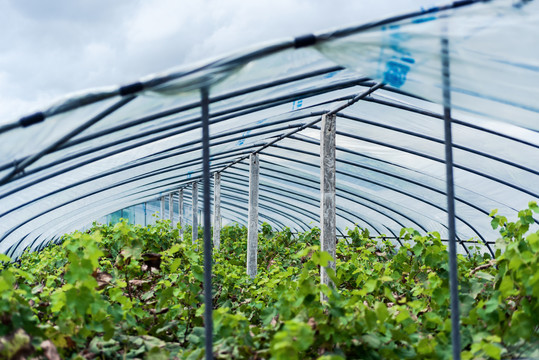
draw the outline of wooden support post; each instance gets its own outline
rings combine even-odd
[[[198,237],[198,185],[195,181],[192,185],[192,243],[194,244],[196,241]]]
[[[163,220],[164,220],[165,216],[164,218],[165,208],[165,196],[162,196],[161,198],[161,202],[160,219]]]
[[[321,176],[320,180],[321,188],[321,216],[320,220],[321,232],[320,238],[321,244],[321,250],[328,252],[335,260],[336,254],[336,177],[336,115],[323,115],[320,136],[320,162]],[[326,271],[326,267],[321,267],[320,275],[322,284],[333,286],[332,282],[329,278]],[[335,261],[330,261],[327,267],[335,270]],[[321,292],[321,301],[327,301],[327,297]]]
[[[179,236],[181,241],[183,237],[183,193],[183,189],[180,189],[179,192],[179,199],[178,206],[179,210],[178,223],[180,228],[179,231]]]
[[[169,218],[171,222],[171,227],[175,226],[174,225],[174,221],[173,216],[174,212],[173,199],[173,193],[170,193],[169,196]]]
[[[259,175],[259,158],[258,154],[251,154],[249,158],[250,162],[249,187],[248,223],[248,233],[247,256],[247,274],[252,278],[256,277],[257,269],[257,259],[258,237],[258,207]]]
[[[220,180],[221,178],[220,173],[216,172],[214,175],[214,209],[213,214],[214,212],[213,223],[213,245],[215,249],[219,250],[220,246],[220,234],[221,226],[220,203]]]

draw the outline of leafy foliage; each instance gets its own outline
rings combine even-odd
[[[287,229],[277,233],[265,223],[259,236],[258,275],[253,279],[246,275],[246,228],[236,225],[223,227],[221,234],[221,250],[213,254],[214,357],[220,359],[376,359],[450,359],[450,316],[448,258],[446,248],[436,232],[423,236],[409,227],[400,232],[404,245],[398,248],[388,240],[371,239],[366,229],[350,229],[347,241],[340,241],[337,247],[336,272],[330,274],[337,286],[332,288],[318,284],[319,268],[333,259],[319,248],[319,231],[316,227],[305,233],[294,235]],[[188,230],[180,242],[178,229],[171,228],[168,221],[160,221],[154,226],[143,227],[123,221],[115,225],[96,225],[86,233],[77,232],[65,235],[61,245],[51,245],[41,252],[26,252],[17,262],[9,263],[7,257],[0,254],[0,358],[13,359],[31,355],[49,358],[165,359],[174,358],[201,359],[204,354],[203,264],[200,243],[192,245]],[[463,355],[465,359],[494,359],[539,356],[539,232],[529,232],[529,226],[534,222],[532,214],[539,209],[532,201],[528,209],[521,211],[515,223],[493,212],[492,226],[501,230],[495,259],[475,251],[469,256],[458,255]],[[321,290],[329,297],[327,303],[319,301]]]

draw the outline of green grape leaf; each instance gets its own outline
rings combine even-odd
[[[171,273],[175,273],[181,264],[181,259],[176,257],[170,266],[170,271]]]
[[[328,252],[324,251],[317,251],[313,253],[312,257],[312,261],[317,265],[324,266],[322,267],[326,267],[328,266],[328,262],[333,261],[335,260],[333,258]]]

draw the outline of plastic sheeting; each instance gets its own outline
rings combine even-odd
[[[422,232],[438,231],[444,239],[448,237],[443,120],[441,41],[447,39],[449,46],[457,235],[461,252],[466,252],[467,241],[482,240],[488,248],[498,235],[490,226],[488,214],[495,207],[508,216],[539,197],[539,86],[539,3],[500,0],[487,2],[464,1],[367,24],[272,43],[222,58],[148,77],[127,86],[96,89],[65,98],[44,111],[16,121],[0,124],[0,251],[16,257],[26,248],[36,249],[68,232],[123,209],[132,221],[148,223],[150,213],[159,210],[156,198],[185,187],[185,213],[189,222],[190,184],[202,178],[200,88],[210,88],[210,120],[211,172],[222,171],[222,212],[227,221],[247,222],[248,165],[241,159],[261,149],[260,219],[278,228],[288,226],[299,232],[319,224],[319,118],[325,113],[337,108],[381,81],[387,85],[360,101],[337,112],[337,217],[338,235],[355,224],[369,228],[374,235],[387,236],[397,243],[401,227],[413,227]]]

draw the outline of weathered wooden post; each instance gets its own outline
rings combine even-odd
[[[220,234],[221,226],[220,203],[220,177],[221,179],[220,173],[216,172],[214,175],[214,209],[213,214],[214,212],[213,223],[213,245],[215,249],[219,250],[220,246]]]
[[[198,185],[195,181],[192,185],[192,243],[194,244],[196,241],[198,237]]]
[[[179,214],[178,219],[178,223],[180,227],[179,232],[179,236],[181,240],[183,237],[183,193],[183,189],[180,189],[178,194],[179,196],[178,202]]]
[[[164,220],[165,206],[165,196],[162,196],[161,198],[161,202],[160,219],[163,220]]]
[[[247,274],[252,278],[256,277],[257,269],[257,259],[258,237],[258,206],[259,174],[259,158],[258,154],[251,154],[249,158],[250,162],[249,187],[248,225],[247,263]]]
[[[171,227],[175,226],[174,225],[173,215],[174,213],[173,208],[174,210],[173,201],[173,194],[172,191],[169,195],[169,218],[171,222]]]
[[[321,212],[320,219],[321,233],[320,237],[321,245],[321,250],[329,253],[335,260],[336,254],[336,173],[336,115],[332,114],[327,114],[322,116],[322,123],[320,135],[320,162],[321,176],[320,180],[321,188]],[[320,278],[321,276],[321,283],[330,286],[334,285],[327,274],[326,267],[321,267]],[[327,267],[335,270],[336,266],[334,261],[330,261]],[[327,301],[327,297],[321,292],[321,301]]]

